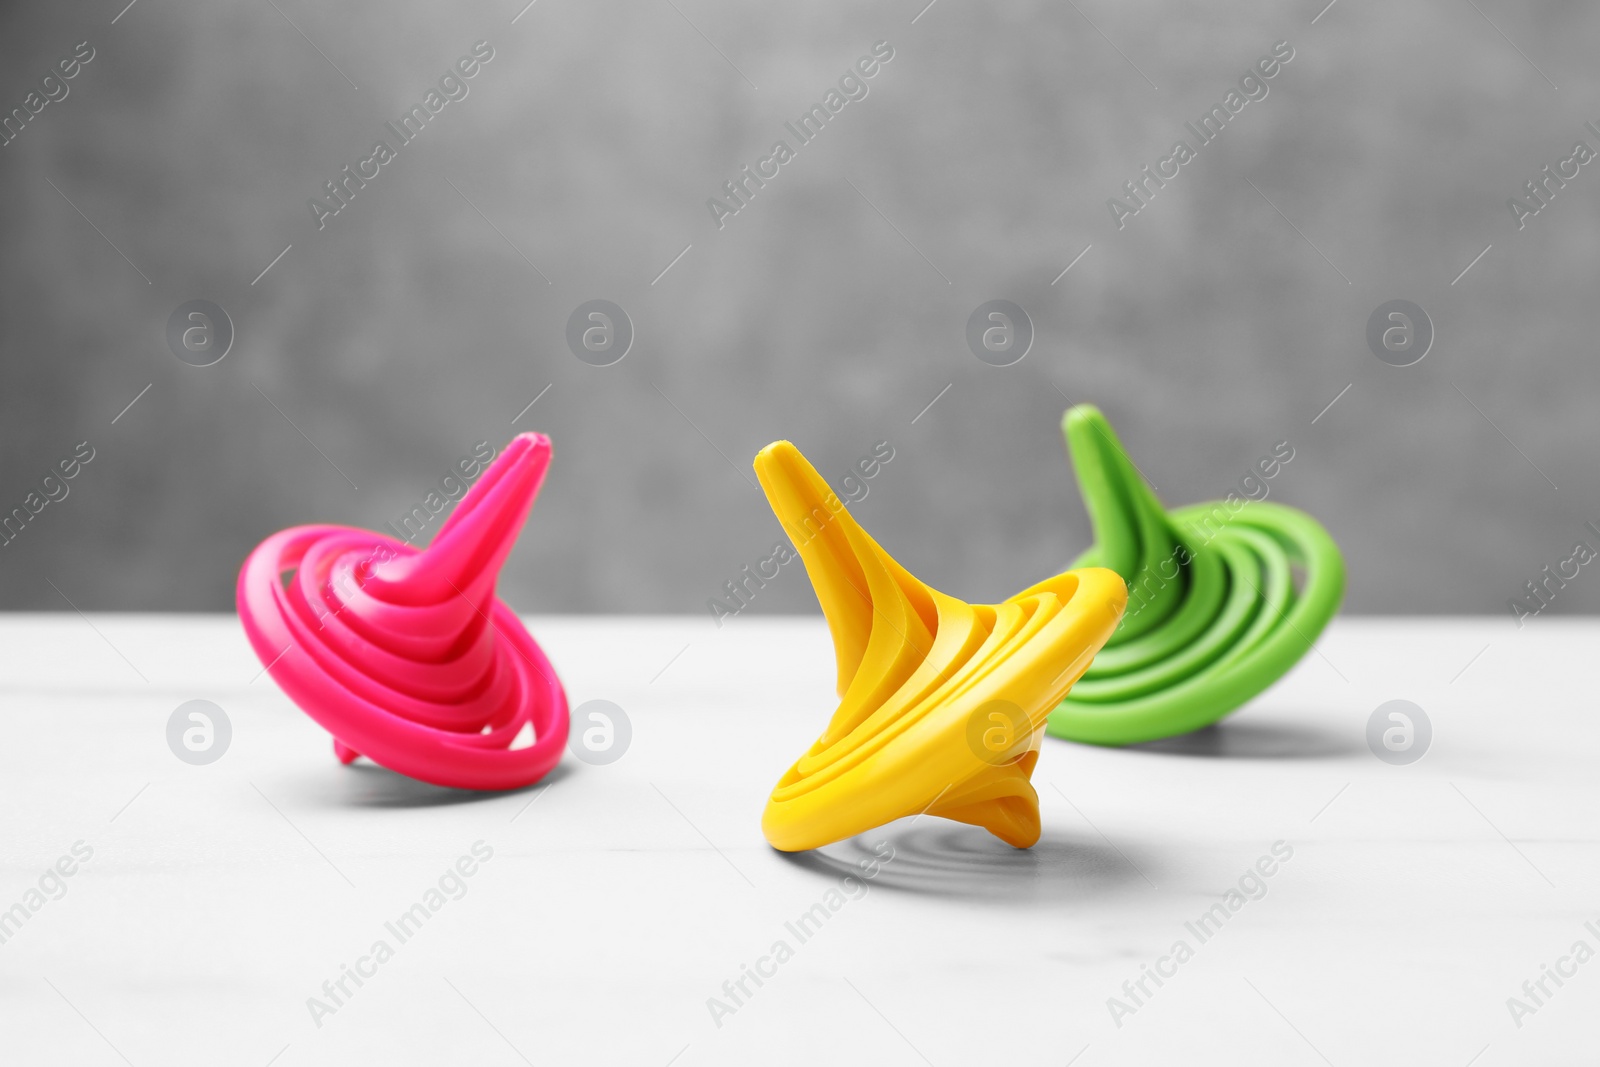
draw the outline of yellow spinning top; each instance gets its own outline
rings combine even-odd
[[[826,731],[780,779],[763,814],[763,834],[774,847],[789,852],[821,847],[903,817],[924,813],[983,827],[1015,847],[1030,847],[1041,835],[1037,795],[1030,781],[1047,718],[1115,630],[1127,602],[1126,584],[1113,570],[1095,567],[1061,573],[995,605],[970,605],[926,586],[897,563],[855,522],[840,499],[792,444],[782,440],[761,450],[753,465],[774,512],[803,560],[834,639],[841,701]]]

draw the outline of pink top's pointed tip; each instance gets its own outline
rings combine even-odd
[[[420,553],[375,568],[376,579],[395,590],[409,588],[397,596],[423,601],[447,587],[459,592],[461,587],[484,573],[495,574],[515,541],[544,479],[551,457],[551,441],[546,435],[530,432],[517,435],[499,452],[436,532],[430,544]]]
[[[504,451],[509,453],[514,449],[519,451],[525,449],[537,452],[549,453],[554,448],[551,439],[543,433],[528,431],[516,435],[507,445]]]
[[[550,438],[542,433],[524,432],[512,438],[489,464],[489,469],[499,468],[503,469],[520,468],[525,460],[533,460],[533,471],[528,473],[542,473],[549,466],[553,453],[553,446]]]

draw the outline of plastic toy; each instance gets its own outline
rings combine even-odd
[[[970,605],[925,586],[894,560],[856,523],[844,505],[793,445],[782,440],[760,451],[753,464],[770,504],[804,563],[833,636],[841,701],[822,737],[780,779],[764,812],[762,830],[772,846],[788,852],[821,847],[905,816],[928,814],[985,828],[1014,847],[1030,847],[1041,835],[1037,794],[1030,782],[1047,714],[1071,687],[1115,628],[1126,600],[1125,583],[1111,570],[1092,568],[1059,574],[996,605]]]
[[[514,439],[469,489],[425,551],[373,531],[326,525],[292,527],[267,538],[247,558],[239,576],[236,605],[248,639],[274,679],[297,705],[333,735],[335,754],[347,765],[361,754],[399,773],[437,785],[480,790],[513,789],[538,781],[559,761],[570,725],[565,691],[544,654],[511,609],[495,597],[495,581],[540,487],[551,456],[550,440],[542,435],[524,434]]]
[[[1066,443],[1094,529],[1096,542],[1073,566],[1106,566],[1127,580],[1131,597],[1121,624],[1080,681],[1048,719],[1052,736],[1105,745],[1123,745],[1191,732],[1219,720],[1258,695],[1300,661],[1339,608],[1344,586],[1344,567],[1338,548],[1324,528],[1308,515],[1290,507],[1236,497],[1166,512],[1128,457],[1106,419],[1095,407],[1072,407],[1062,419]],[[1295,569],[1304,571],[1297,588]]]

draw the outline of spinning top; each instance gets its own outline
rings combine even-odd
[[[550,464],[551,444],[544,435],[524,434],[514,439],[467,492],[425,551],[373,531],[326,525],[293,527],[266,538],[245,561],[237,586],[237,610],[255,652],[288,696],[333,735],[336,755],[347,764],[362,754],[397,772],[437,785],[480,790],[512,789],[536,782],[558,762],[569,732],[566,692],[543,653],[512,610],[494,596],[497,574],[514,543]]]
[[[1068,697],[1049,716],[1048,731],[1057,738],[1119,746],[1186,733],[1216,722],[1268,688],[1302,658],[1336,612],[1343,594],[1344,568],[1338,548],[1323,527],[1303,512],[1277,504],[1231,498],[1167,512],[1133,466],[1104,416],[1091,405],[1072,407],[1063,418],[1064,435],[1097,540],[1074,564],[1106,566],[1127,580],[1130,601],[1122,623]]]
[[[760,451],[753,464],[770,504],[804,563],[833,636],[841,701],[822,737],[780,779],[763,814],[763,832],[772,846],[788,852],[820,847],[905,816],[928,814],[983,827],[1015,847],[1030,847],[1041,835],[1037,795],[1030,782],[1047,713],[1065,695],[1115,628],[1127,597],[1123,581],[1110,570],[1092,568],[1059,574],[996,605],[970,605],[925,586],[894,560],[855,522],[841,501],[793,445],[782,440]]]

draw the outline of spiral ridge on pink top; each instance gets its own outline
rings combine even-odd
[[[514,789],[537,781],[558,763],[569,732],[567,696],[548,659],[511,609],[495,596],[496,578],[520,531],[550,463],[551,442],[541,434],[516,436],[470,488],[425,550],[373,531],[322,524],[288,528],[266,539],[245,559],[237,586],[238,612],[254,651],[289,698],[334,736],[336,755],[347,764],[363,753],[381,766],[436,785],[479,790]]]

